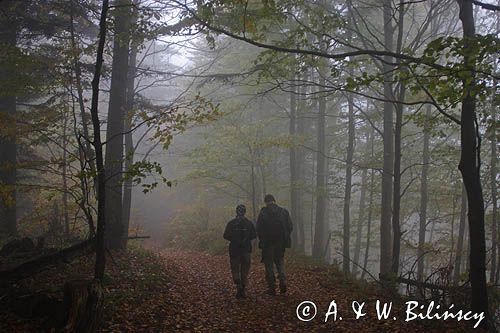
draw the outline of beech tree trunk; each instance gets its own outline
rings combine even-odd
[[[364,168],[362,172],[361,178],[361,182],[359,211],[357,225],[353,263],[354,261],[355,265],[353,265],[352,272],[355,277],[359,269],[360,262],[361,242],[363,225],[365,221],[366,194],[367,187],[368,169]],[[366,156],[369,156],[370,150],[369,139],[369,135],[367,132],[366,139]]]
[[[419,232],[417,256],[417,280],[422,281],[423,279],[425,262],[424,258],[425,248],[425,242],[427,219],[428,189],[428,174],[430,157],[429,146],[430,136],[429,121],[431,114],[431,106],[427,106],[425,118],[423,143],[422,166],[420,192],[420,202],[419,225]]]
[[[468,77],[463,80],[463,95],[461,113],[461,154],[459,166],[467,193],[470,247],[470,269],[469,276],[471,284],[471,310],[477,313],[484,312],[487,319],[480,324],[485,328],[492,325],[488,307],[488,297],[486,279],[486,253],[485,230],[485,213],[480,171],[480,141],[476,112],[476,98],[473,91],[476,87],[475,76],[475,64],[473,59],[465,53],[464,58],[464,65],[469,71]],[[475,24],[472,0],[457,0],[460,10],[460,18],[463,30],[464,46],[466,50],[472,47],[469,41],[475,37]]]
[[[305,150],[302,142],[305,135],[305,116],[306,102],[305,104],[306,96],[306,90],[305,85],[301,85],[298,90],[299,92],[296,116],[296,133],[298,145],[299,145],[296,150],[296,164],[297,180],[296,187],[298,195],[296,210],[297,218],[296,225],[300,228],[299,237],[299,241],[302,240],[303,244],[304,252],[310,254],[312,250],[312,236],[310,232],[306,227],[304,216],[305,213],[303,196],[302,192],[306,183],[305,176],[306,170],[305,161],[306,159]],[[308,73],[303,73],[303,80],[308,81]]]
[[[354,98],[352,93],[348,93],[347,97],[348,107],[348,142],[346,154],[345,184],[344,191],[343,214],[343,250],[342,267],[343,271],[347,273],[350,272],[350,229],[351,219],[350,215],[352,183],[352,168],[354,152],[355,133],[354,114]],[[352,15],[353,15],[351,6],[348,3],[348,25],[352,26]],[[350,41],[352,40],[352,30],[348,29],[346,38]],[[348,75],[352,77],[354,74],[351,67],[348,71]]]
[[[326,204],[326,148],[325,137],[326,115],[326,98],[322,92],[318,99],[317,134],[316,183],[316,206],[315,227],[313,247],[312,256],[319,259],[324,259],[326,241],[325,236],[325,232],[327,231],[325,218]],[[326,62],[323,58],[319,72],[319,86],[322,87],[325,85],[325,72]]]
[[[355,131],[354,118],[354,106],[353,95],[349,94],[347,98],[348,100],[348,143],[346,155],[345,183],[344,192],[343,219],[343,271],[347,273],[350,271],[350,224],[351,220],[350,216],[352,181],[352,169],[354,150]]]
[[[116,6],[114,15],[115,19],[115,29],[113,49],[113,55],[111,79],[106,136],[106,150],[105,163],[107,175],[106,184],[107,191],[106,200],[106,213],[108,225],[108,229],[106,233],[106,240],[108,248],[113,249],[124,247],[123,235],[125,234],[124,225],[122,218],[122,197],[123,193],[122,174],[123,170],[124,150],[123,144],[124,140],[124,129],[125,117],[127,106],[127,79],[129,55],[130,23],[131,15],[130,16],[131,4],[131,0],[116,0],[114,4]]]
[[[460,216],[458,237],[457,241],[456,250],[455,262],[454,267],[453,281],[455,285],[458,285],[460,278],[462,260],[463,256],[465,230],[467,211],[467,195],[464,187],[462,184],[461,205]]]
[[[397,276],[399,268],[401,236],[400,218],[401,202],[401,155],[402,157],[401,148],[402,142],[401,142],[403,107],[402,103],[398,103],[396,109],[396,115],[395,132],[394,136],[395,140],[394,153],[394,171],[393,194],[392,230],[393,234],[392,261],[392,275]],[[400,101],[404,98],[404,83],[401,82],[400,94],[398,97]]]
[[[404,108],[405,90],[406,88],[404,80],[399,80],[399,92],[397,96],[396,111],[396,117],[394,137],[394,165],[393,200],[392,227],[393,240],[392,245],[392,265],[391,269],[394,276],[397,276],[399,268],[401,236],[400,218],[401,202],[401,163],[402,127],[403,125],[402,120]],[[402,52],[403,42],[404,16],[405,11],[404,0],[400,0],[398,8],[399,17],[398,20],[398,30],[396,50],[398,54]],[[401,62],[399,58],[396,61],[399,67],[401,66]],[[405,68],[400,68],[400,70],[405,70]]]
[[[304,236],[309,240],[308,243],[312,245],[312,241],[314,233],[314,229],[315,225],[314,221],[315,217],[315,198],[316,196],[314,191],[311,191],[310,200],[310,204],[309,215],[307,221],[309,221],[309,225],[304,225]],[[311,163],[310,172],[310,182],[312,189],[315,185],[316,173],[316,154],[313,154]],[[306,254],[312,255],[312,248],[310,245],[310,248],[306,249]]]
[[[126,107],[125,123],[124,124],[125,161],[124,170],[126,175],[130,170],[134,162],[134,156],[135,152],[133,140],[132,128],[134,109],[135,85],[137,54],[138,45],[133,41],[131,41],[129,58],[127,84]],[[128,234],[130,223],[130,218],[132,198],[132,191],[133,185],[131,176],[124,181],[123,194],[123,211],[122,215],[123,225],[123,232],[122,236],[123,240],[123,246],[126,247],[128,239]],[[132,19],[131,23],[135,24],[137,20],[137,10],[134,6],[132,10]],[[137,4],[136,0],[133,4]]]
[[[290,94],[290,111],[289,134],[291,142],[289,151],[290,165],[290,208],[292,221],[295,225],[292,234],[292,247],[300,253],[304,253],[303,234],[303,228],[300,227],[301,219],[300,221],[299,207],[300,203],[299,184],[297,169],[297,140],[296,136],[297,126],[297,99],[295,73],[292,82],[292,91]]]
[[[499,233],[498,226],[498,210],[497,177],[498,173],[497,166],[497,148],[496,125],[493,125],[490,141],[491,152],[490,165],[490,179],[491,189],[492,211],[491,232],[492,236],[491,249],[491,260],[490,279],[490,283],[494,284],[498,282],[498,257],[499,253],[498,234]],[[493,124],[496,124],[497,119],[496,118],[498,105],[494,105],[491,113]]]
[[[69,216],[68,203],[68,190],[69,192],[67,181],[67,173],[68,163],[67,159],[68,151],[68,138],[67,134],[68,118],[68,114],[67,110],[64,111],[63,130],[62,138],[63,142],[62,144],[63,150],[62,173],[63,191],[62,196],[64,227],[64,235],[67,240],[70,234]]]
[[[374,190],[373,192],[375,181],[375,172],[373,168],[370,172],[369,198],[368,213],[367,220],[366,243],[365,249],[363,266],[363,270],[361,274],[361,279],[364,279],[366,273],[370,247],[371,235],[371,227],[373,212]],[[374,153],[374,137],[375,133],[373,127],[370,134],[370,160],[372,160]]]
[[[255,160],[254,153],[252,149],[249,144],[249,151],[251,160],[250,171],[251,192],[252,198],[251,197],[252,203],[252,210],[253,218],[256,222],[257,216],[257,201],[256,194],[257,196],[256,185],[255,162]]]
[[[381,204],[380,243],[380,278],[386,278],[390,275],[392,266],[392,238],[391,231],[392,209],[393,174],[394,160],[394,149],[393,145],[394,141],[393,128],[393,105],[391,101],[393,100],[393,87],[392,83],[393,79],[391,62],[393,62],[393,58],[389,56],[384,56],[384,62],[383,66],[384,76],[384,86],[383,90],[385,99],[384,103],[383,122],[383,160]],[[384,43],[386,51],[392,51],[393,47],[393,32],[392,19],[393,15],[392,0],[384,0],[383,7],[384,29]]]

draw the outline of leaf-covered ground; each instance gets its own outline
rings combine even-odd
[[[264,269],[258,257],[254,257],[249,279],[248,298],[240,301],[234,297],[235,291],[230,276],[227,256],[215,256],[202,253],[177,250],[168,250],[157,253],[136,249],[114,253],[108,260],[105,288],[105,307],[102,332],[468,332],[472,329],[462,322],[415,321],[405,324],[401,305],[394,304],[390,320],[377,321],[374,309],[376,300],[394,302],[394,297],[385,296],[374,287],[347,279],[325,266],[314,265],[307,261],[292,258],[287,254],[287,268],[289,280],[289,290],[287,295],[269,296],[265,294]],[[61,287],[66,279],[73,277],[91,276],[93,257],[86,257],[65,266],[43,272],[34,278],[23,282],[22,287],[29,287],[56,297],[62,297]],[[41,322],[20,318],[6,310],[0,313],[0,332],[41,332]],[[296,306],[306,300],[314,301],[318,308],[318,314],[311,322],[301,322],[296,315]],[[353,300],[366,302],[367,316],[356,321],[350,305]],[[324,316],[332,299],[336,301],[341,320],[334,321],[332,317],[324,324]],[[396,321],[391,318],[398,317]]]
[[[343,278],[342,274],[330,271],[325,266],[321,267],[297,260],[288,260],[287,267],[289,290],[286,295],[268,296],[265,292],[264,269],[258,257],[254,257],[249,279],[248,298],[240,301],[234,297],[235,291],[230,277],[228,258],[224,256],[213,256],[194,252],[176,251],[166,251],[162,255],[172,278],[172,288],[169,294],[172,303],[168,310],[164,328],[166,332],[274,332],[465,332],[472,330],[464,324],[425,321],[405,323],[401,305],[394,304],[393,314],[389,320],[377,321],[374,308],[377,299],[388,302],[393,301],[394,297],[386,297],[372,287]],[[296,313],[297,305],[306,300],[314,301],[318,309],[317,316],[309,322],[303,322],[298,319]],[[367,315],[356,321],[351,306],[353,300],[366,302]],[[332,299],[336,301],[339,314],[343,320],[333,321],[333,316],[325,323],[325,314]],[[399,317],[395,322],[393,316]]]

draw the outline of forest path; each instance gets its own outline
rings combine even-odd
[[[316,267],[301,263],[287,263],[288,294],[273,297],[265,294],[264,268],[257,256],[253,258],[249,278],[248,295],[245,300],[235,299],[235,289],[230,276],[228,257],[176,250],[168,250],[161,253],[168,273],[172,279],[169,292],[168,308],[163,319],[165,332],[404,332],[433,332],[432,326],[405,322],[403,317],[397,320],[377,320],[373,310],[377,296],[368,294],[361,296],[355,285],[344,284],[336,286],[333,280],[328,275],[326,267]],[[306,300],[314,301],[318,308],[317,316],[309,322],[301,322],[296,315],[297,305]],[[368,302],[365,309],[369,307],[367,316],[356,321],[350,304],[355,299]],[[324,324],[325,314],[332,299],[336,301],[342,320],[333,321],[333,316]],[[441,327],[436,332],[447,331]]]

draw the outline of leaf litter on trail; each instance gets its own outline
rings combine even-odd
[[[352,281],[332,271],[326,266],[316,266],[291,258],[287,258],[288,294],[272,297],[264,294],[265,286],[263,266],[256,257],[253,261],[249,279],[248,298],[244,300],[236,300],[234,296],[235,289],[230,277],[228,257],[224,256],[211,256],[201,253],[178,250],[167,250],[162,254],[166,267],[176,267],[172,276],[172,291],[179,294],[178,303],[169,305],[168,312],[178,314],[166,319],[165,332],[174,332],[178,324],[196,331],[211,332],[319,332],[323,331],[348,332],[455,332],[459,329],[467,331],[467,327],[464,323],[425,321],[406,323],[402,317],[397,320],[377,320],[374,306],[377,299],[386,302],[394,301],[393,312],[401,313],[401,304],[387,296],[375,287],[363,282]],[[318,308],[317,316],[311,322],[301,322],[296,315],[296,306],[305,300],[315,301]],[[352,300],[366,301],[367,316],[356,320],[351,309]],[[330,318],[325,324],[325,314],[332,299],[336,301],[342,320],[334,321]]]

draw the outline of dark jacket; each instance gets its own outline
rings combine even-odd
[[[256,233],[255,228],[252,222],[245,217],[237,217],[228,223],[225,229],[223,237],[230,242],[229,248],[229,252],[230,256],[237,256],[242,254],[249,253],[252,251],[251,241],[256,238]]]
[[[257,232],[259,239],[259,247],[263,248],[270,245],[283,244],[285,248],[291,248],[291,233],[293,229],[293,226],[289,212],[285,209],[275,204],[270,205],[262,208],[259,214],[257,222]]]

